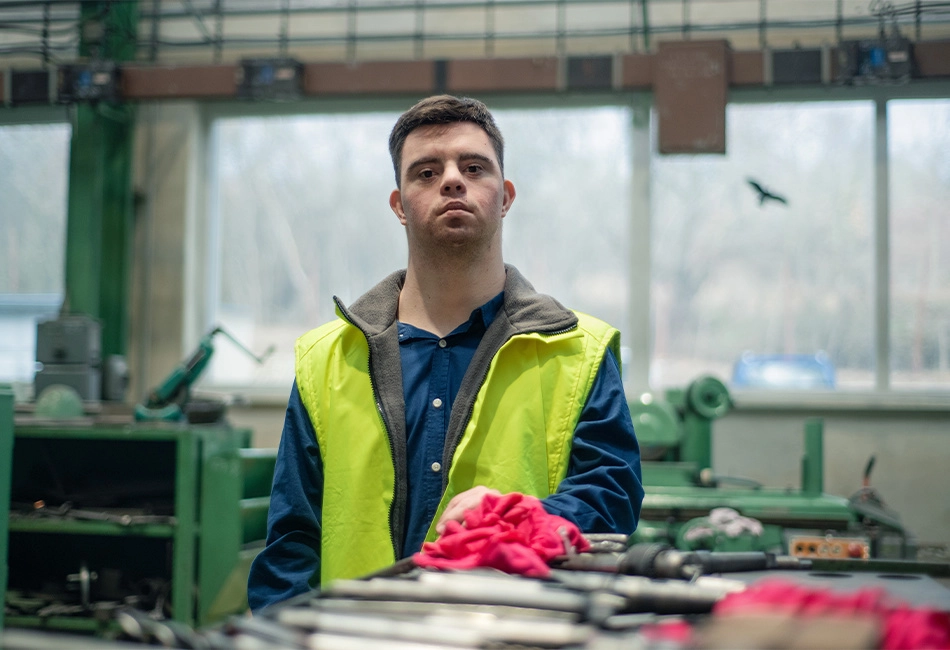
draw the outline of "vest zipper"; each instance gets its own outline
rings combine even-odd
[[[388,512],[388,530],[395,558],[400,558],[400,550],[396,548],[396,540],[393,528],[393,511],[397,502],[396,493],[398,487],[396,477],[396,456],[392,436],[383,411],[381,398],[372,371],[372,349],[369,343],[369,337],[364,329],[354,322],[338,299],[334,298],[338,308],[347,321],[362,333],[367,342],[367,373],[370,380],[375,406],[386,436],[390,451],[391,460],[393,464],[394,494]]]

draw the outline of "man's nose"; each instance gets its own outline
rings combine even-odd
[[[447,165],[444,170],[443,174],[442,185],[443,192],[450,193],[459,192],[464,189],[464,177],[458,167],[454,165]]]

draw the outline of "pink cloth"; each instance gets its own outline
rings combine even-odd
[[[464,523],[449,521],[438,541],[425,543],[421,551],[412,557],[417,566],[450,569],[469,569],[477,567],[490,567],[509,573],[544,578],[551,572],[547,562],[567,554],[565,539],[579,552],[587,550],[590,545],[575,525],[564,518],[547,513],[538,498],[518,493],[503,495],[487,494],[477,507],[465,512]]]
[[[742,592],[730,594],[716,604],[713,611],[714,615],[745,614],[758,612],[792,614],[801,617],[839,615],[845,616],[866,615],[881,621],[883,633],[880,647],[884,650],[950,650],[950,614],[929,609],[913,609],[902,603],[891,601],[883,589],[864,588],[850,593],[835,592],[829,589],[808,587],[784,580],[768,579],[754,585]]]

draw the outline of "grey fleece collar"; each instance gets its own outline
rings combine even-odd
[[[502,310],[506,315],[514,334],[532,331],[549,332],[572,328],[577,322],[577,316],[550,296],[538,293],[527,279],[512,265],[505,265],[506,277]],[[396,320],[399,294],[404,284],[406,271],[400,270],[389,275],[357,300],[348,308],[344,308],[338,299],[334,298],[344,315],[368,336],[378,335],[390,327]]]

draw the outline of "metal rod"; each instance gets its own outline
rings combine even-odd
[[[347,4],[347,22],[346,45],[346,59],[351,62],[356,60],[357,46],[356,32],[357,30],[357,0],[350,0]]]
[[[214,10],[215,12],[215,41],[213,59],[216,63],[220,63],[222,56],[223,34],[223,15],[222,10],[223,0],[215,0]]]
[[[843,25],[844,21],[843,10],[843,0],[836,0],[836,40],[840,43],[843,39]]]
[[[887,102],[886,98],[878,97],[875,101],[875,132],[874,136],[875,154],[875,173],[874,238],[875,242],[874,267],[875,300],[874,305],[875,377],[875,389],[883,391],[888,389],[890,376],[889,313],[890,264],[889,247],[889,188]]]
[[[644,51],[649,51],[650,45],[650,27],[648,11],[648,0],[641,0],[642,24],[642,28],[644,47]]]
[[[42,34],[43,54],[43,63],[46,64],[49,62],[49,37],[50,15],[50,6],[48,2],[43,6],[43,30]]]
[[[424,56],[424,31],[425,25],[424,6],[421,0],[416,0],[414,11],[415,23],[415,32],[413,37],[414,43],[414,51],[416,59],[422,59]]]
[[[650,390],[649,374],[652,343],[650,314],[652,309],[650,282],[651,204],[650,197],[652,161],[650,151],[651,118],[652,114],[650,98],[639,96],[632,101],[630,125],[631,184],[630,189],[630,215],[628,227],[627,275],[628,279],[626,345],[637,354],[632,354],[624,374],[625,386],[628,395],[636,397]]]
[[[158,57],[158,39],[161,18],[157,14],[159,6],[160,0],[153,0],[152,5],[154,9],[151,21],[151,28],[149,44],[149,60],[156,61]]]
[[[196,8],[191,0],[181,0],[189,10],[188,15],[193,18],[199,30],[205,38],[207,44],[214,40],[213,39],[207,27],[204,22],[203,16],[198,8]]]
[[[280,56],[286,57],[288,53],[289,19],[290,0],[283,0],[280,17],[279,38],[280,47],[279,48]]]
[[[690,25],[689,26],[690,14],[690,0],[682,0],[682,35],[685,41],[689,39]]]
[[[485,31],[486,35],[485,44],[485,54],[487,58],[494,58],[494,46],[496,9],[495,0],[488,0],[486,7],[486,12]]]
[[[559,57],[564,57],[566,53],[566,9],[565,0],[558,0],[557,4],[556,21],[556,52]]]

